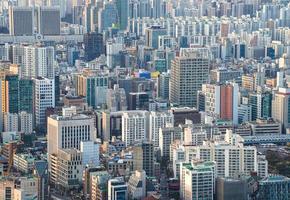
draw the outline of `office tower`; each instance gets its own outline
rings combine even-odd
[[[119,88],[119,86],[117,83],[115,86],[114,84],[114,89],[109,89],[107,93],[107,98],[106,96],[107,107],[111,112],[122,111],[128,110],[127,109],[127,105],[126,94],[124,88]]]
[[[268,118],[272,116],[271,114],[272,102],[272,94],[269,92],[260,92],[254,93],[254,92],[249,94],[249,104],[251,107],[251,112],[252,110],[251,116],[252,116],[251,120],[254,121],[259,118]]]
[[[60,86],[61,82],[60,84],[60,77],[59,75],[55,75],[54,77],[55,85],[55,105],[58,106],[59,106],[60,100],[60,95],[61,91]]]
[[[83,166],[85,166],[96,167],[100,165],[100,161],[99,154],[100,144],[97,143],[93,141],[81,141],[80,144],[80,150],[82,153],[83,158],[82,161]]]
[[[265,177],[265,178],[259,181],[259,188],[258,192],[257,197],[258,200],[271,199],[289,199],[290,194],[289,193],[290,183],[290,179],[287,177],[280,175],[270,175],[269,177]]]
[[[54,80],[49,79],[40,77],[33,79],[34,83],[34,121],[36,126],[39,127],[43,126],[46,122],[46,117],[45,113],[47,108],[50,108],[55,106],[55,99],[54,94],[55,96],[54,85]]]
[[[103,35],[99,33],[93,32],[89,33],[84,34],[84,45],[85,57],[86,61],[90,61],[95,59],[96,58],[100,56],[100,55],[105,53],[104,50]]]
[[[178,126],[179,127],[175,127],[171,126],[173,127],[168,127],[160,128],[159,131],[159,146],[161,154],[161,156],[165,159],[169,158],[170,154],[170,145],[176,140],[184,141],[183,140],[184,136],[183,135],[183,130]]]
[[[290,126],[289,121],[290,121],[289,116],[290,111],[289,102],[289,93],[290,93],[289,89],[285,88],[280,88],[273,94],[272,105],[272,117],[275,121],[276,120],[282,124],[282,133],[288,133],[288,130]]]
[[[158,74],[157,83],[157,94],[159,98],[165,99],[169,99],[169,90],[170,74],[168,73],[163,73],[159,75]]]
[[[42,35],[60,35],[60,9],[57,7],[39,7],[37,11],[38,13],[38,33]]]
[[[18,114],[14,113],[4,113],[4,132],[18,132]]]
[[[18,107],[18,96],[19,92],[18,87],[18,75],[12,74],[6,74],[4,78],[3,78],[1,82],[2,88],[2,112],[5,113],[18,113],[19,108]]]
[[[149,140],[153,142],[155,147],[158,147],[159,145],[159,137],[160,137],[159,133],[160,128],[163,128],[167,126],[173,126],[174,122],[174,118],[173,113],[169,111],[170,112],[151,112],[149,116]]]
[[[25,36],[23,35],[32,36],[34,33],[34,13],[33,8],[27,7],[10,7],[9,10],[9,28],[10,35],[17,36]]]
[[[128,199],[128,187],[126,183],[123,179],[122,177],[117,177],[113,179],[110,179],[108,182],[108,200],[115,200],[124,199]]]
[[[126,144],[124,145],[129,146],[133,144],[137,141],[141,141],[146,139],[147,138],[148,138],[147,134],[148,130],[147,124],[148,116],[148,112],[146,111],[127,111],[129,112],[124,112],[122,116],[122,141]]]
[[[137,170],[140,171],[144,170],[146,172],[146,176],[152,177],[153,175],[154,177],[154,144],[151,142],[147,141],[144,141],[140,142],[136,142],[132,145],[133,161],[133,170]]]
[[[66,16],[67,4],[66,6],[67,2],[66,0],[47,0],[47,6],[50,7],[55,7],[59,9],[60,13],[60,18],[64,18]]]
[[[98,15],[98,31],[99,33],[103,33],[103,31],[107,31],[110,28],[117,25],[119,21],[118,15],[118,11],[115,4],[112,2],[105,2],[104,6],[103,8],[99,10]]]
[[[171,65],[170,90],[170,102],[178,104],[180,106],[197,107],[197,91],[202,89],[202,84],[208,80],[209,70],[209,52],[207,51],[202,52],[201,50],[191,49],[184,49],[185,51],[180,56],[173,60]]]
[[[238,124],[238,94],[239,86],[235,83],[229,83],[227,84],[203,84],[202,87],[202,91],[206,94],[205,97],[205,111],[214,115],[217,115],[220,119],[225,120],[231,120],[234,124]]]
[[[77,85],[77,95],[86,97],[86,103],[90,106],[94,108],[101,106],[106,103],[106,99],[108,88],[108,74],[97,73],[95,74],[83,74],[78,76]]]
[[[242,178],[226,178],[218,177],[216,183],[216,192],[217,200],[232,200],[230,199],[242,200],[247,199],[249,191],[248,190],[247,180],[243,180]]]
[[[38,180],[38,199],[40,200],[44,200],[48,198],[48,177],[47,162],[42,160],[39,160],[34,162],[34,170],[33,174]]]
[[[94,141],[96,137],[96,133],[95,131],[93,118],[89,117],[85,115],[60,116],[59,116],[53,115],[48,118],[48,131],[47,129],[48,135],[48,155],[57,154],[58,149],[74,149],[72,148],[80,149],[81,145],[81,141]],[[75,133],[79,133],[76,136]]]
[[[149,108],[149,97],[148,93],[144,92],[131,92],[130,94],[129,92],[128,105],[128,110],[148,110]]]
[[[215,183],[216,172],[215,171],[216,165],[215,167],[215,162],[203,162],[197,163],[191,162],[193,163],[182,163],[180,169],[181,167],[180,174],[181,172],[180,181],[180,198],[184,200],[203,199],[212,200],[214,199]]]
[[[32,133],[33,129],[33,117],[32,113],[33,112],[29,113],[25,111],[21,111],[19,114],[20,128],[21,133],[30,134]]]
[[[146,46],[151,47],[155,49],[158,49],[159,40],[159,36],[163,36],[167,34],[167,33],[166,29],[160,26],[152,26],[150,27],[145,29],[145,36]]]
[[[129,1],[127,0],[116,0],[116,6],[118,11],[119,23],[120,30],[126,30],[128,25],[129,9]]]
[[[19,82],[19,100],[18,102],[19,112],[24,111],[28,113],[33,113],[33,81],[30,79],[20,79]]]
[[[146,175],[145,171],[135,171],[130,177],[128,183],[128,194],[130,198],[135,199],[142,199],[146,197]]]

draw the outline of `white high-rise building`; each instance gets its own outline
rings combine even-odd
[[[180,188],[180,198],[183,200],[190,200],[201,199],[212,200],[214,199],[215,181],[216,176],[215,169],[215,162],[194,162],[190,163],[182,163],[181,165]]]
[[[24,111],[23,111],[19,113],[20,125],[20,131],[23,133],[28,134],[32,133],[33,129],[33,115],[30,113],[28,113]]]
[[[54,48],[52,47],[46,47],[26,46],[28,47],[24,47],[23,63],[22,70],[22,76],[25,77],[29,78],[38,77],[50,78],[50,79],[54,78]]]
[[[34,80],[34,112],[35,124],[36,126],[40,126],[44,125],[46,121],[46,117],[45,112],[47,108],[56,106],[55,105],[55,87],[54,80],[39,77],[32,80]]]
[[[57,182],[63,174],[59,171],[60,169],[67,170],[71,166],[75,165],[78,170],[71,173],[77,173],[77,180],[81,179],[80,173],[82,170],[85,164],[90,163],[90,162],[98,165],[99,161],[98,145],[95,146],[93,143],[85,143],[88,141],[92,141],[92,142],[96,140],[96,131],[94,125],[94,119],[86,115],[82,115],[62,116],[53,115],[48,118],[48,128],[47,132],[48,146],[48,168],[51,175],[51,179],[53,182]],[[74,186],[68,183],[70,182],[64,181],[68,188]],[[64,176],[68,179],[73,179],[75,178]],[[62,160],[69,161],[64,163],[60,162]],[[93,151],[95,151],[95,155],[93,155]]]
[[[190,162],[195,159],[206,161],[215,161],[216,163],[217,176],[224,177],[233,177],[238,173],[242,173],[249,174],[252,172],[256,172],[260,174],[267,174],[267,170],[268,169],[264,168],[265,172],[258,172],[259,168],[258,168],[260,160],[259,161],[256,147],[252,146],[245,146],[241,143],[241,139],[239,135],[234,134],[228,129],[225,135],[225,140],[211,141],[204,141],[203,145],[195,146],[184,146],[185,156],[185,162]]]
[[[96,131],[94,125],[94,121],[91,117],[84,115],[74,115],[66,117],[67,116],[59,116],[53,115],[48,118],[48,125],[47,129],[48,137],[48,154],[53,154],[57,153],[58,149],[68,149],[73,148],[80,149],[81,145],[81,141],[85,142],[86,141],[95,141],[96,137]]]
[[[204,48],[196,49],[190,48],[188,49],[181,49],[180,56],[173,60],[171,65],[170,88],[169,98],[171,103],[175,103],[180,106],[197,107],[197,94],[198,90],[201,90],[203,84],[207,82],[209,75],[209,69],[210,53],[208,49]]]
[[[14,113],[5,113],[4,116],[4,132],[18,132],[18,114]]]
[[[153,141],[155,147],[158,147],[159,145],[159,129],[162,128],[167,127],[165,126],[169,125],[173,126],[174,122],[174,118],[173,113],[169,111],[170,112],[151,112],[149,118],[149,138],[152,142]]]
[[[126,146],[133,144],[137,141],[139,141],[144,140],[148,138],[147,133],[148,129],[147,125],[148,119],[148,111],[128,111],[123,113],[122,118],[122,139],[125,143]]]

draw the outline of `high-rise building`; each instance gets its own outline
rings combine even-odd
[[[173,126],[174,122],[174,118],[172,112],[151,112],[149,116],[149,140],[153,142],[155,147],[157,147],[159,146],[159,142],[160,132],[159,133],[160,128],[163,128],[167,126]]]
[[[9,21],[10,35],[17,36],[25,36],[23,35],[32,36],[34,33],[34,12],[33,8],[29,7],[10,7],[9,10]]]
[[[53,115],[48,118],[48,126],[47,130],[48,134],[48,166],[51,182],[61,184],[67,189],[74,187],[79,186],[82,177],[80,172],[84,168],[84,163],[89,164],[98,164],[98,160],[97,151],[96,154],[92,154],[92,150],[96,150],[97,149],[93,142],[84,147],[87,141],[95,141],[96,136],[93,118],[89,117],[85,115],[81,115],[61,116]],[[67,176],[69,172],[72,176]],[[62,171],[66,172],[65,175]],[[72,171],[68,170],[72,168]]]
[[[29,113],[25,111],[21,111],[19,114],[20,128],[21,133],[30,134],[32,133],[33,129],[33,117],[32,113]]]
[[[28,113],[33,113],[33,81],[30,79],[20,79],[19,82],[19,100],[18,102],[19,112],[24,111]]]
[[[86,103],[94,108],[101,106],[106,103],[106,100],[108,88],[108,76],[107,74],[99,73],[95,73],[91,74],[82,74],[77,77],[77,94],[86,98]]]
[[[231,83],[227,84],[223,84],[221,85],[213,84],[203,84],[202,89],[202,90],[205,95],[205,111],[213,114],[218,116],[220,119],[227,120],[231,120],[234,124],[238,124],[238,85],[234,83],[230,84]]]
[[[146,46],[151,47],[155,49],[159,48],[158,47],[159,41],[159,36],[162,36],[167,34],[167,33],[166,29],[160,26],[152,26],[146,29],[145,30],[145,34]]]
[[[151,142],[147,141],[144,141],[136,143],[132,146],[133,160],[133,169],[136,170],[140,171],[144,170],[145,171],[147,176],[154,176],[154,144]]]
[[[61,19],[60,13],[60,9],[57,7],[39,7],[37,11],[38,13],[38,21],[37,19],[38,25],[38,33],[42,35],[60,35],[60,17]]]
[[[54,77],[54,48],[50,46],[44,47],[46,46],[18,45],[13,45],[12,48],[12,60],[14,64],[16,64],[20,65],[20,72],[21,78],[36,78],[40,76],[43,77],[53,79]]]
[[[106,101],[107,103],[107,107],[111,112],[122,111],[127,110],[127,106],[126,95],[124,88],[119,88],[119,85],[114,85],[114,89],[109,89],[107,93]]]
[[[269,177],[265,177],[265,178],[259,181],[259,188],[257,198],[258,200],[275,199],[289,199],[290,195],[289,191],[290,185],[290,179],[287,177],[286,177],[279,175],[270,175]]]
[[[180,181],[180,197],[182,200],[205,199],[209,200],[213,200],[214,198],[215,184],[215,180],[216,176],[215,169],[216,167],[215,162],[205,162],[197,163],[191,162],[193,163],[182,163],[181,165],[181,169],[180,174],[181,172]]]
[[[37,78],[33,79],[34,83],[34,120],[36,127],[40,127],[44,125],[46,121],[46,117],[45,113],[47,108],[54,107],[55,103],[54,80],[38,77],[40,78]]]
[[[280,88],[273,94],[272,105],[272,118],[276,120],[282,124],[282,133],[288,133],[288,129],[290,128],[290,115],[289,117],[290,109],[290,90],[286,88]]]
[[[194,49],[184,49],[184,52],[178,57],[172,61],[171,67],[170,88],[170,102],[178,104],[180,106],[197,107],[197,91],[202,89],[202,84],[208,80],[209,70],[209,51],[205,51]]]
[[[93,118],[89,117],[85,115],[60,116],[59,116],[53,115],[48,118],[48,153],[49,155],[53,154],[57,154],[58,149],[69,149],[73,148],[80,149],[81,145],[81,141],[95,141],[96,135],[95,131]],[[77,133],[77,135],[74,134]]]
[[[259,118],[268,118],[272,116],[271,114],[272,102],[272,94],[269,92],[259,92],[255,93],[253,92],[249,94],[249,104],[251,107],[251,112],[252,110],[251,116],[252,116],[251,120],[254,121]]]
[[[119,23],[120,30],[126,30],[128,25],[129,9],[129,1],[127,0],[116,0],[116,6],[118,11]]]
[[[122,141],[125,142],[126,147],[133,144],[137,141],[147,140],[145,139],[148,138],[148,129],[147,125],[148,117],[148,112],[146,111],[128,111],[123,113],[122,118]]]
[[[171,126],[173,127],[168,127],[160,128],[159,131],[159,147],[161,152],[161,156],[164,158],[169,158],[170,154],[170,145],[176,140],[184,141],[183,140],[183,130],[179,127],[175,127]]]
[[[106,31],[110,28],[117,25],[119,21],[118,15],[118,11],[116,5],[112,2],[105,2],[104,6],[103,8],[99,10],[98,15],[98,29],[99,33],[103,33],[101,32]]]
[[[14,113],[4,113],[4,132],[18,132],[18,114]]]
[[[169,73],[163,73],[159,75],[157,79],[157,94],[159,98],[165,99],[169,99],[169,87],[170,77]]]
[[[18,105],[18,96],[19,92],[18,85],[19,78],[18,80],[18,75],[12,74],[6,74],[2,80],[1,82],[2,88],[2,112],[5,113],[18,113],[19,110]]]
[[[117,177],[113,179],[110,179],[108,182],[108,200],[115,200],[128,199],[128,187],[126,183],[123,179],[122,177]]]
[[[104,48],[103,35],[99,33],[93,32],[89,33],[84,34],[84,43],[85,59],[88,61],[94,60],[96,58],[100,56],[100,55],[105,53],[104,50]]]

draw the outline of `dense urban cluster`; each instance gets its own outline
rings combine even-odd
[[[0,0],[0,200],[67,200],[72,199],[97,200],[290,200],[290,130],[290,0]]]

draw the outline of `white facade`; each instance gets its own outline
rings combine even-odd
[[[23,133],[28,134],[32,133],[33,129],[33,115],[30,113],[28,113],[23,111],[19,114],[20,122],[20,131]]]
[[[27,46],[17,46],[14,48],[23,48],[22,53],[23,51],[23,56],[21,65],[22,63],[21,76],[24,77],[29,78],[33,78],[42,77],[52,79],[54,78],[54,48],[52,47],[47,47]]]
[[[14,113],[5,113],[4,116],[4,132],[18,132],[18,114]]]
[[[77,115],[69,117],[57,116],[54,115],[48,118],[48,131],[47,129],[48,137],[48,154],[56,154],[59,149],[68,149],[73,148],[80,149],[81,141],[95,141],[96,135],[96,131],[94,126],[94,122],[92,118],[85,115]]]
[[[172,112],[151,112],[149,118],[149,137],[150,141],[153,141],[155,147],[158,147],[159,145],[159,129],[162,128],[166,127],[166,125],[171,125],[171,127],[174,123],[174,117]]]
[[[125,142],[125,145],[128,146],[135,143],[137,141],[145,140],[147,137],[147,133],[148,129],[147,125],[148,117],[148,112],[146,111],[131,111],[129,112],[124,112],[122,116],[122,141]]]
[[[215,163],[213,162],[205,162],[203,163],[185,163],[181,164],[180,190],[180,196],[182,200],[190,200],[201,199],[212,200],[214,199],[215,181],[216,174],[215,173]]]
[[[47,108],[56,106],[55,105],[55,85],[54,80],[49,79],[45,78],[38,78],[34,79],[34,102],[35,100],[34,107],[34,111],[35,125],[38,126],[44,125],[46,119],[45,112]]]

